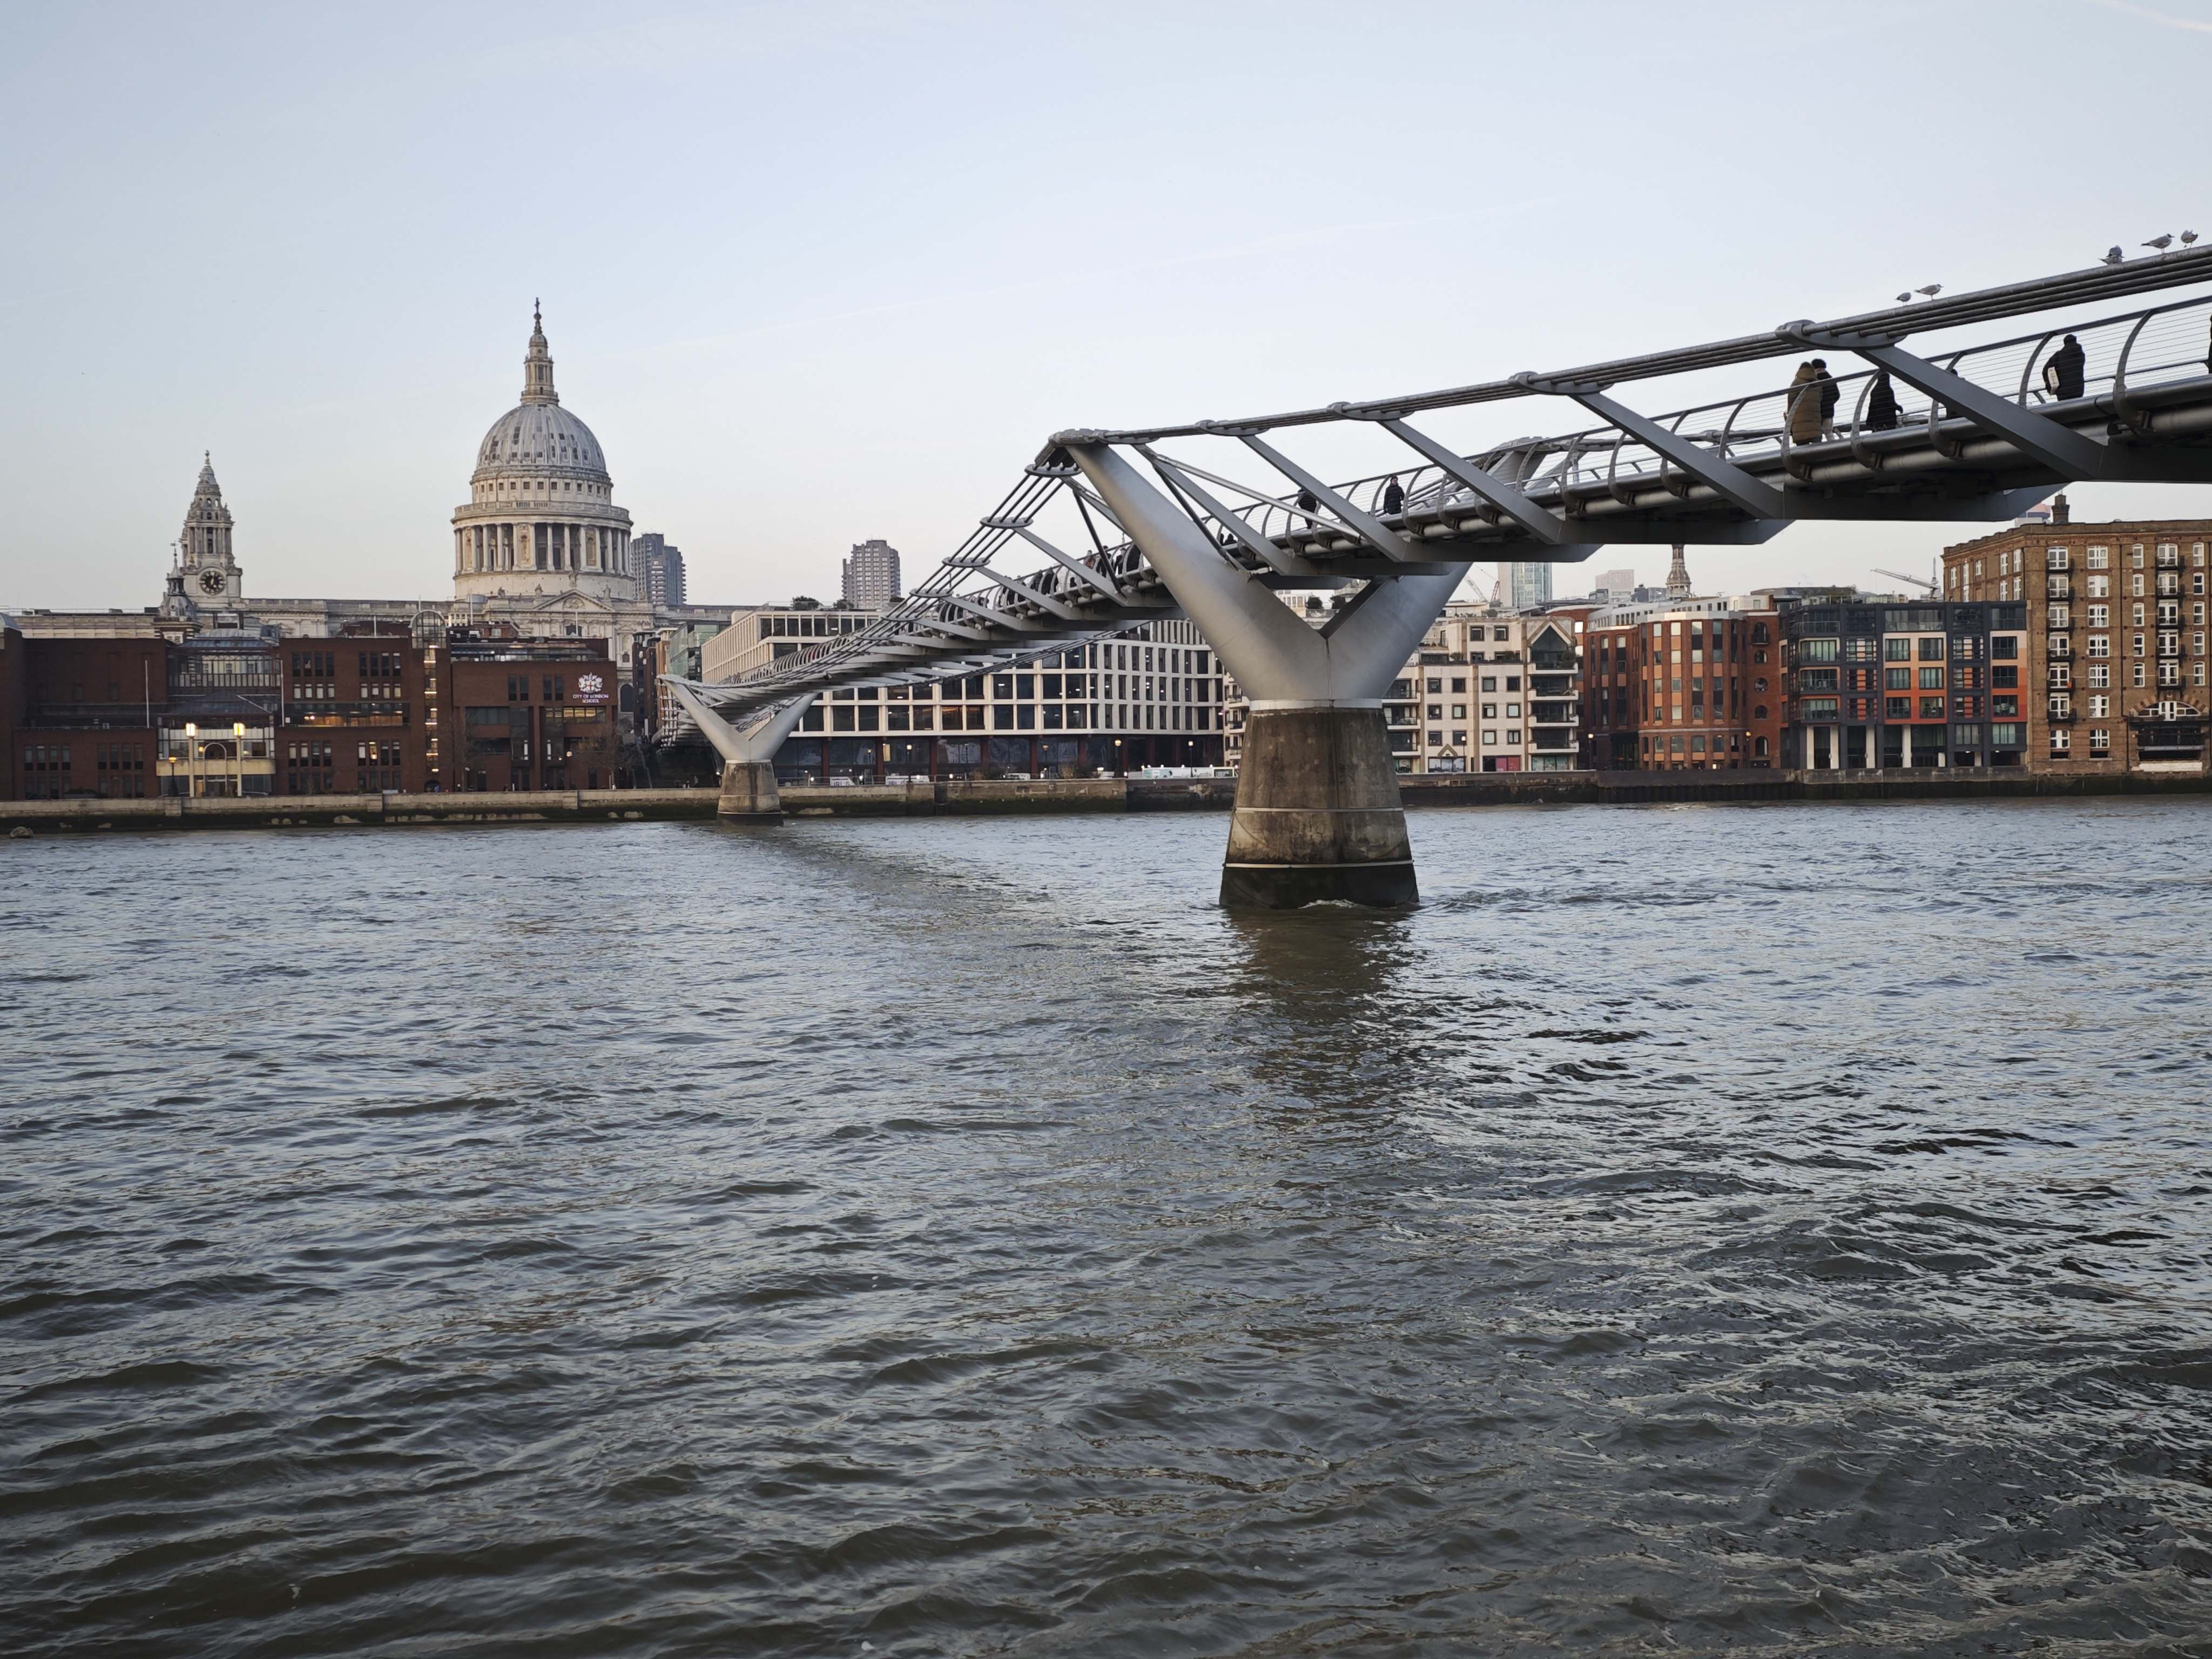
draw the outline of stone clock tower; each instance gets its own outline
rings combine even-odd
[[[179,597],[202,609],[234,608],[243,601],[242,575],[234,561],[232,544],[233,523],[209,459],[204,459],[178,547],[176,566],[168,583],[170,605]]]

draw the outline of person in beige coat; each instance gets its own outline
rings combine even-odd
[[[1787,424],[1790,440],[1794,445],[1817,442],[1821,435],[1820,389],[1815,383],[1822,377],[1810,361],[1800,365],[1789,389]]]

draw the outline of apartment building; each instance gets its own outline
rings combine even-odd
[[[1554,606],[1537,614],[1515,613],[1476,601],[1449,604],[1385,695],[1383,707],[1394,761],[1402,775],[1571,769],[1580,763],[1582,639],[1593,605]],[[1229,684],[1225,754],[1236,764],[1248,707],[1232,681]],[[1304,613],[1316,626],[1328,617],[1325,606],[1310,602]]]
[[[1787,708],[1778,611],[1761,595],[1674,600],[1610,607],[1591,617],[1585,638],[1584,718],[1588,764],[1602,769],[1767,769],[1781,763]]]
[[[1943,550],[1942,599],[1954,607],[1985,604],[2017,618],[2021,633],[2022,751],[2033,768],[2065,774],[2201,773],[2205,766],[2208,703],[2208,543],[2212,543],[2212,522],[2203,520],[2123,520],[2095,525],[2073,523],[2062,495],[2048,524],[2027,523]]]

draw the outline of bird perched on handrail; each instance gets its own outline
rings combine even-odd
[[[2172,244],[2174,238],[2171,234],[2163,234],[2157,238],[2143,242],[2142,246],[2162,252]]]
[[[2198,234],[2193,230],[2185,230],[2180,234],[2179,240],[2185,247],[2198,239]]]
[[[1942,292],[1943,285],[1939,283],[1924,286],[1917,289],[1899,294],[1896,298],[1898,303],[1904,304],[1911,302],[1915,293],[1931,299]]]
[[[2113,245],[2103,258],[2102,263],[2107,265],[2117,265],[2124,262],[2124,257],[2118,245]]]

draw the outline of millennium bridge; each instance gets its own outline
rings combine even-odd
[[[1221,889],[1224,902],[1403,904],[1417,897],[1416,877],[1382,708],[1382,695],[1475,561],[1581,562],[1607,544],[1761,544],[1798,520],[2003,521],[2072,482],[2212,483],[2212,295],[2125,309],[2126,298],[2212,282],[2210,246],[2172,252],[1683,349],[1437,391],[1283,413],[1127,430],[1069,429],[1053,434],[1006,495],[929,578],[874,623],[728,682],[667,681],[684,713],[664,730],[665,743],[705,737],[724,757],[722,816],[742,823],[780,820],[772,757],[816,698],[831,689],[916,683],[1007,665],[1171,617],[1194,620],[1250,702]],[[1599,423],[1562,434],[1474,444],[1430,430],[1480,406],[1542,398],[1572,404]],[[1644,413],[1619,395],[1623,385],[1675,379],[1698,400],[1665,412]],[[1778,385],[1772,360],[1824,353],[1829,380]],[[1281,589],[1340,591],[1318,627],[1274,597]]]

